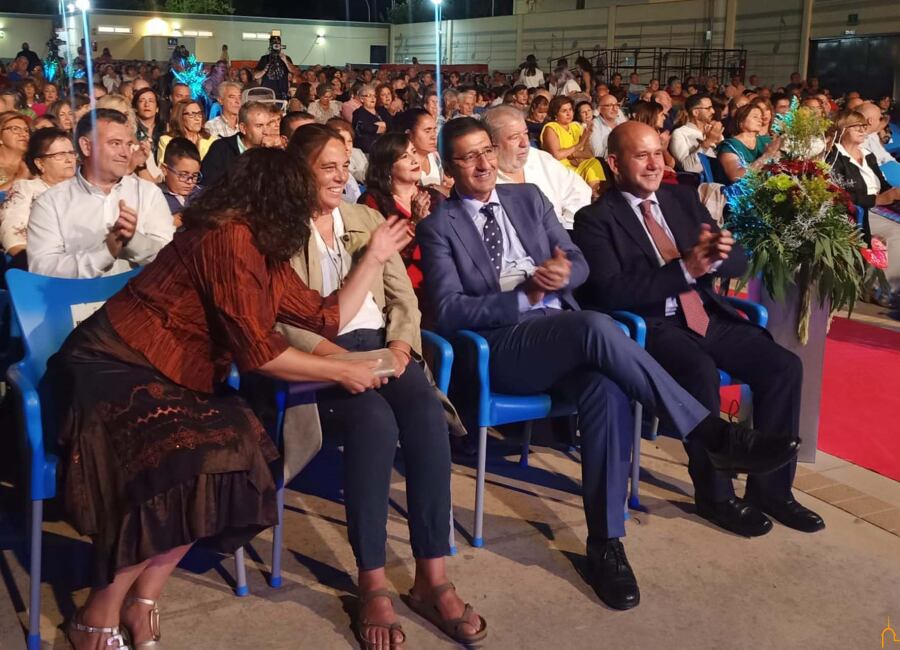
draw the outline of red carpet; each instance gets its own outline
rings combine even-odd
[[[900,481],[900,333],[844,318],[835,318],[826,343],[823,389],[818,449]]]
[[[835,318],[827,338],[818,449],[896,480],[900,481],[900,333],[842,318]],[[723,412],[735,411],[740,398],[738,387],[726,387],[721,390]]]

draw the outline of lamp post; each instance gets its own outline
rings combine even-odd
[[[434,7],[435,35],[436,47],[435,85],[440,115],[443,115],[443,107],[441,85],[441,55],[442,51],[441,44],[441,10],[442,0],[432,0]]]

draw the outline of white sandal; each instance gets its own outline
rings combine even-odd
[[[150,620],[149,622],[152,639],[138,643],[133,643],[134,636],[127,627],[125,629],[135,649],[142,648],[155,648],[160,649],[163,647],[160,641],[161,636],[160,627],[160,615],[157,602],[152,600],[136,597],[128,597],[123,604],[127,607],[132,602],[151,606],[149,613]]]
[[[69,623],[69,630],[66,631],[66,639],[73,648],[75,647],[70,635],[70,630],[95,634],[104,634],[109,636],[104,645],[109,648],[123,650],[129,650],[128,646],[125,642],[120,627],[97,627],[81,624],[77,619],[82,610],[78,610]]]

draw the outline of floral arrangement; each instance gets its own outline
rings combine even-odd
[[[740,181],[726,189],[729,211],[725,222],[751,256],[746,280],[759,275],[770,296],[777,301],[784,301],[791,286],[798,288],[800,304],[797,334],[801,344],[807,344],[813,292],[820,306],[827,305],[831,313],[844,308],[851,310],[866,286],[867,266],[863,251],[866,247],[856,223],[856,210],[847,194],[831,177],[829,164],[807,158],[817,139],[823,139],[830,122],[808,109],[799,107],[795,98],[789,113],[776,119],[774,131],[782,137],[782,158],[768,163],[759,169],[748,169]]]

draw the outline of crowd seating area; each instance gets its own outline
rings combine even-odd
[[[401,298],[386,284],[373,285],[364,302],[387,314],[402,300],[412,300],[413,343],[398,351],[412,366],[422,359],[423,372],[443,396],[454,452],[472,459],[475,469],[474,522],[460,521],[451,508],[447,555],[457,554],[456,530],[464,529],[472,547],[483,547],[488,438],[512,424],[523,424],[520,465],[527,468],[533,423],[549,419],[565,432],[566,448],[579,452],[578,405],[551,390],[514,393],[500,388],[491,364],[493,341],[475,324],[449,331],[430,301],[436,280],[429,247],[415,233],[455,200],[463,167],[491,160],[499,186],[536,184],[567,242],[580,211],[608,200],[622,174],[613,131],[634,121],[650,127],[662,144],[662,184],[688,193],[714,226],[724,226],[727,187],[781,154],[777,119],[799,104],[835,125],[813,156],[830,164],[856,207],[862,237],[888,251],[887,282],[863,298],[898,316],[900,305],[900,132],[891,98],[863,97],[850,88],[837,95],[798,74],[771,84],[754,77],[645,79],[624,69],[600,79],[586,60],[560,62],[554,70],[542,71],[532,56],[516,71],[448,73],[437,82],[433,68],[416,64],[405,69],[296,67],[275,38],[256,66],[235,66],[225,59],[203,66],[199,77],[192,77],[187,51],[167,62],[118,61],[108,52],[94,60],[79,58],[74,79],[47,79],[42,61],[27,46],[14,61],[0,64],[0,241],[5,279],[0,294],[0,361],[7,385],[5,408],[16,411],[22,464],[19,478],[30,505],[28,648],[40,649],[43,502],[63,496],[59,485],[71,475],[69,449],[60,436],[72,424],[58,422],[61,395],[49,382],[48,362],[79,324],[102,312],[104,303],[158,268],[160,257],[200,229],[199,209],[213,204],[204,188],[224,188],[250,152],[271,148],[324,165],[327,147],[310,151],[301,136],[343,139],[337,154],[348,171],[307,172],[319,191],[336,183],[342,187],[341,202],[408,225],[409,239],[396,249],[406,271]],[[315,407],[318,396],[330,400],[347,382],[320,379],[290,380],[268,372],[269,383],[257,387],[258,371],[240,351],[227,359],[228,377],[217,375],[212,394],[241,392],[253,405],[285,462],[272,462],[275,506],[270,585],[281,587],[285,482],[295,476],[284,440],[297,408]],[[646,511],[640,500],[641,440],[677,428],[629,394],[629,492],[623,514]],[[303,245],[334,264],[336,283],[320,271],[300,273],[302,282],[325,296],[346,283],[345,259],[360,265],[361,250],[342,257],[340,239],[349,247],[359,232],[345,215],[346,235],[335,227],[333,244],[309,227]],[[483,638],[471,606],[449,616],[438,604],[417,610],[455,641]],[[480,121],[493,146],[452,160],[442,138],[466,118]],[[739,317],[765,329],[766,309],[735,294],[728,276],[714,288]],[[615,327],[644,352],[653,317],[615,308]],[[82,165],[101,156],[115,158],[124,172],[102,183],[84,175]],[[234,589],[238,597],[249,594],[243,539],[234,552]],[[364,647],[395,648],[397,628],[378,623],[391,638],[374,643],[364,621],[358,629]],[[98,142],[99,122],[121,125],[127,137],[109,148]],[[740,386],[745,406],[753,401],[747,379],[719,368],[720,386]],[[105,230],[93,232],[80,221],[102,211]],[[452,436],[454,417],[463,423],[469,435]],[[73,619],[76,625],[113,630],[119,627]],[[213,336],[219,341],[233,324],[222,320]],[[543,294],[566,298],[566,283]],[[463,393],[475,395],[469,408],[455,402]],[[671,262],[648,229],[660,261]],[[262,408],[249,396],[261,390],[267,395]],[[490,254],[502,286],[501,259]],[[246,289],[263,293],[274,280]],[[190,644],[166,639],[171,648]],[[360,589],[366,571],[360,558]]]

